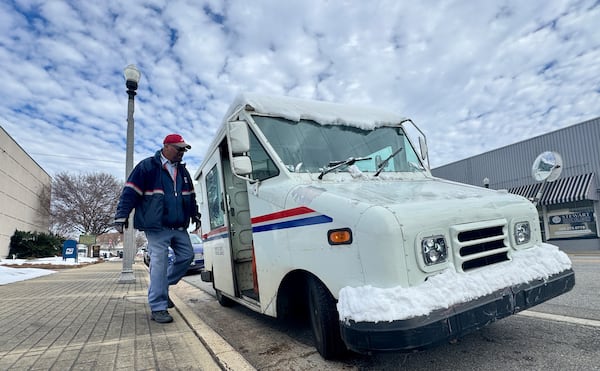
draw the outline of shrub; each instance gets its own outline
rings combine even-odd
[[[61,255],[64,238],[60,237],[60,236],[47,233],[19,231],[17,229],[11,239],[9,253],[7,258],[11,258],[14,253],[20,259],[49,257]]]

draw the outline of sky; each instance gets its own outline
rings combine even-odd
[[[230,102],[241,92],[286,96],[376,107],[411,118],[427,134],[431,167],[440,166],[600,116],[600,1],[596,0],[385,1],[317,0],[182,0],[74,1],[0,0],[0,125],[50,176],[65,171],[73,174],[103,172],[125,180],[127,99],[123,69],[134,63],[142,73],[135,99],[134,164],[155,153],[168,133],[180,133],[192,147],[184,158],[192,175],[199,166]]]

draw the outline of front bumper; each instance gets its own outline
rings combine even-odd
[[[432,312],[428,315],[408,319],[389,322],[356,322],[352,320],[340,323],[342,338],[348,348],[356,352],[363,353],[374,351],[404,351],[422,349],[443,342],[458,338],[466,334],[479,329],[490,323],[534,306],[571,290],[575,283],[575,275],[572,268],[552,276],[545,280],[538,280],[506,288],[475,300]]]

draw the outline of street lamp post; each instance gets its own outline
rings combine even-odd
[[[134,110],[134,99],[141,74],[137,69],[135,65],[131,64],[125,68],[124,73],[126,83],[128,98],[127,132],[126,155],[126,179],[128,179],[133,169],[134,126],[134,120],[133,116]],[[119,283],[135,283],[135,278],[132,267],[135,253],[135,239],[134,235],[135,231],[133,225],[133,217],[135,210],[129,215],[128,226],[124,231],[123,250],[123,262],[122,271],[119,279]]]

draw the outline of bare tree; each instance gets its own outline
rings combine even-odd
[[[37,217],[40,225],[47,225],[48,221],[50,221],[51,217],[51,185],[42,184],[41,188],[39,191],[39,202],[38,213]]]
[[[53,178],[52,185],[51,218],[53,232],[63,235],[72,235],[75,231],[84,234],[99,235],[111,231],[115,211],[122,188],[122,183],[113,176],[105,173],[98,173],[73,175],[63,172],[58,174]]]

